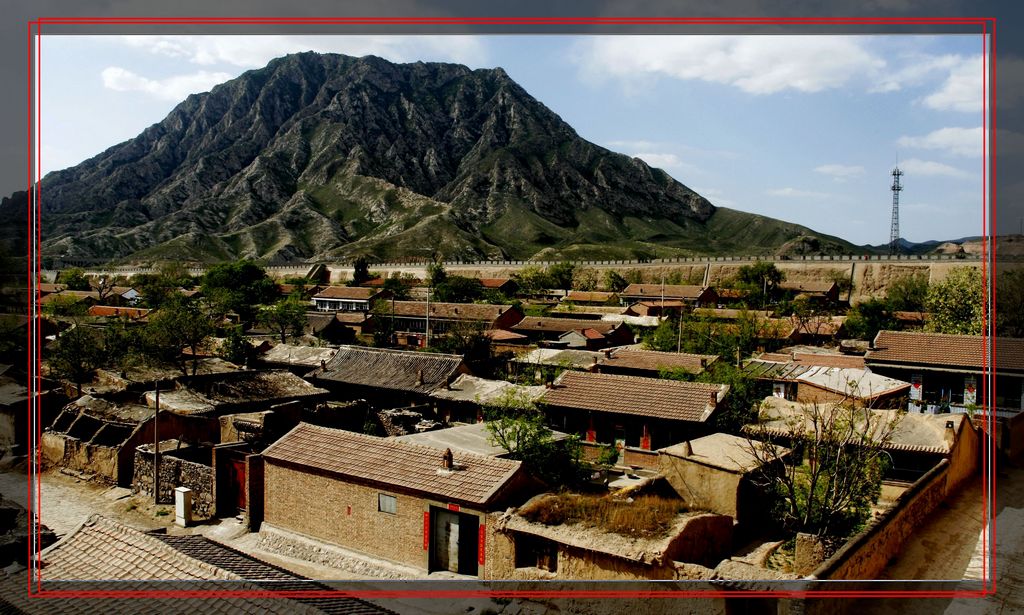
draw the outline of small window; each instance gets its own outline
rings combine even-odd
[[[514,539],[514,556],[516,568],[533,567],[553,573],[557,572],[558,546],[553,541],[535,536],[517,533]]]
[[[397,504],[396,497],[391,495],[381,493],[378,496],[378,511],[393,514],[397,514]]]

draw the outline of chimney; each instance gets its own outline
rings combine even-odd
[[[423,369],[417,370],[416,386],[422,386],[424,383],[424,378]]]
[[[604,349],[603,352],[606,359],[610,359],[611,358],[612,350],[610,349]]]
[[[687,440],[682,443],[682,457],[688,457],[693,455],[692,446],[689,440]]]
[[[706,357],[702,357],[701,359],[700,357],[700,367],[702,368],[706,368],[707,366],[707,359]]]
[[[716,406],[717,404],[718,399],[717,394],[715,391],[711,391],[709,395],[709,402],[712,407]]]
[[[456,314],[458,314],[458,307],[454,307],[453,309],[453,313]]]
[[[450,448],[446,448],[446,449],[442,455],[442,463],[441,467],[446,470],[451,470],[453,466],[453,454]]]
[[[954,421],[948,419],[945,423],[944,439],[946,444],[951,450],[955,441],[955,432]]]
[[[326,361],[323,359],[321,359],[320,362],[320,369],[322,370],[326,370]]]

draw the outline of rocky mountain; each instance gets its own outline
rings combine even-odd
[[[360,58],[309,52],[286,56],[180,103],[163,121],[75,167],[48,174],[41,184],[43,255],[78,259],[218,261],[242,256],[278,260],[347,258],[364,253],[380,260],[427,256],[434,250],[449,258],[624,258],[725,253],[769,253],[789,242],[847,250],[851,244],[793,224],[717,207],[661,170],[583,140],[565,122],[515,83],[502,69],[472,70],[460,65],[436,63],[394,64],[373,56]],[[5,200],[0,208],[6,216],[24,215],[26,195],[22,193]]]

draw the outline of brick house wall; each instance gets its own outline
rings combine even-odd
[[[424,539],[425,513],[429,512],[430,506],[447,507],[447,503],[392,490],[384,486],[360,485],[343,479],[292,467],[273,460],[265,459],[264,476],[263,521],[274,526],[293,531],[382,558],[427,570],[429,565]],[[390,495],[396,497],[396,514],[378,511],[378,494]],[[461,506],[460,512],[479,516],[481,525],[487,523],[484,514]]]

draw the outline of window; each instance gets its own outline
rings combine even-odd
[[[514,552],[515,566],[519,568],[526,567],[533,567],[553,573],[557,571],[557,555],[558,551],[557,544],[550,540],[530,535],[516,533],[514,540]]]
[[[397,514],[397,504],[396,497],[391,495],[380,493],[378,496],[378,511],[393,514]]]

